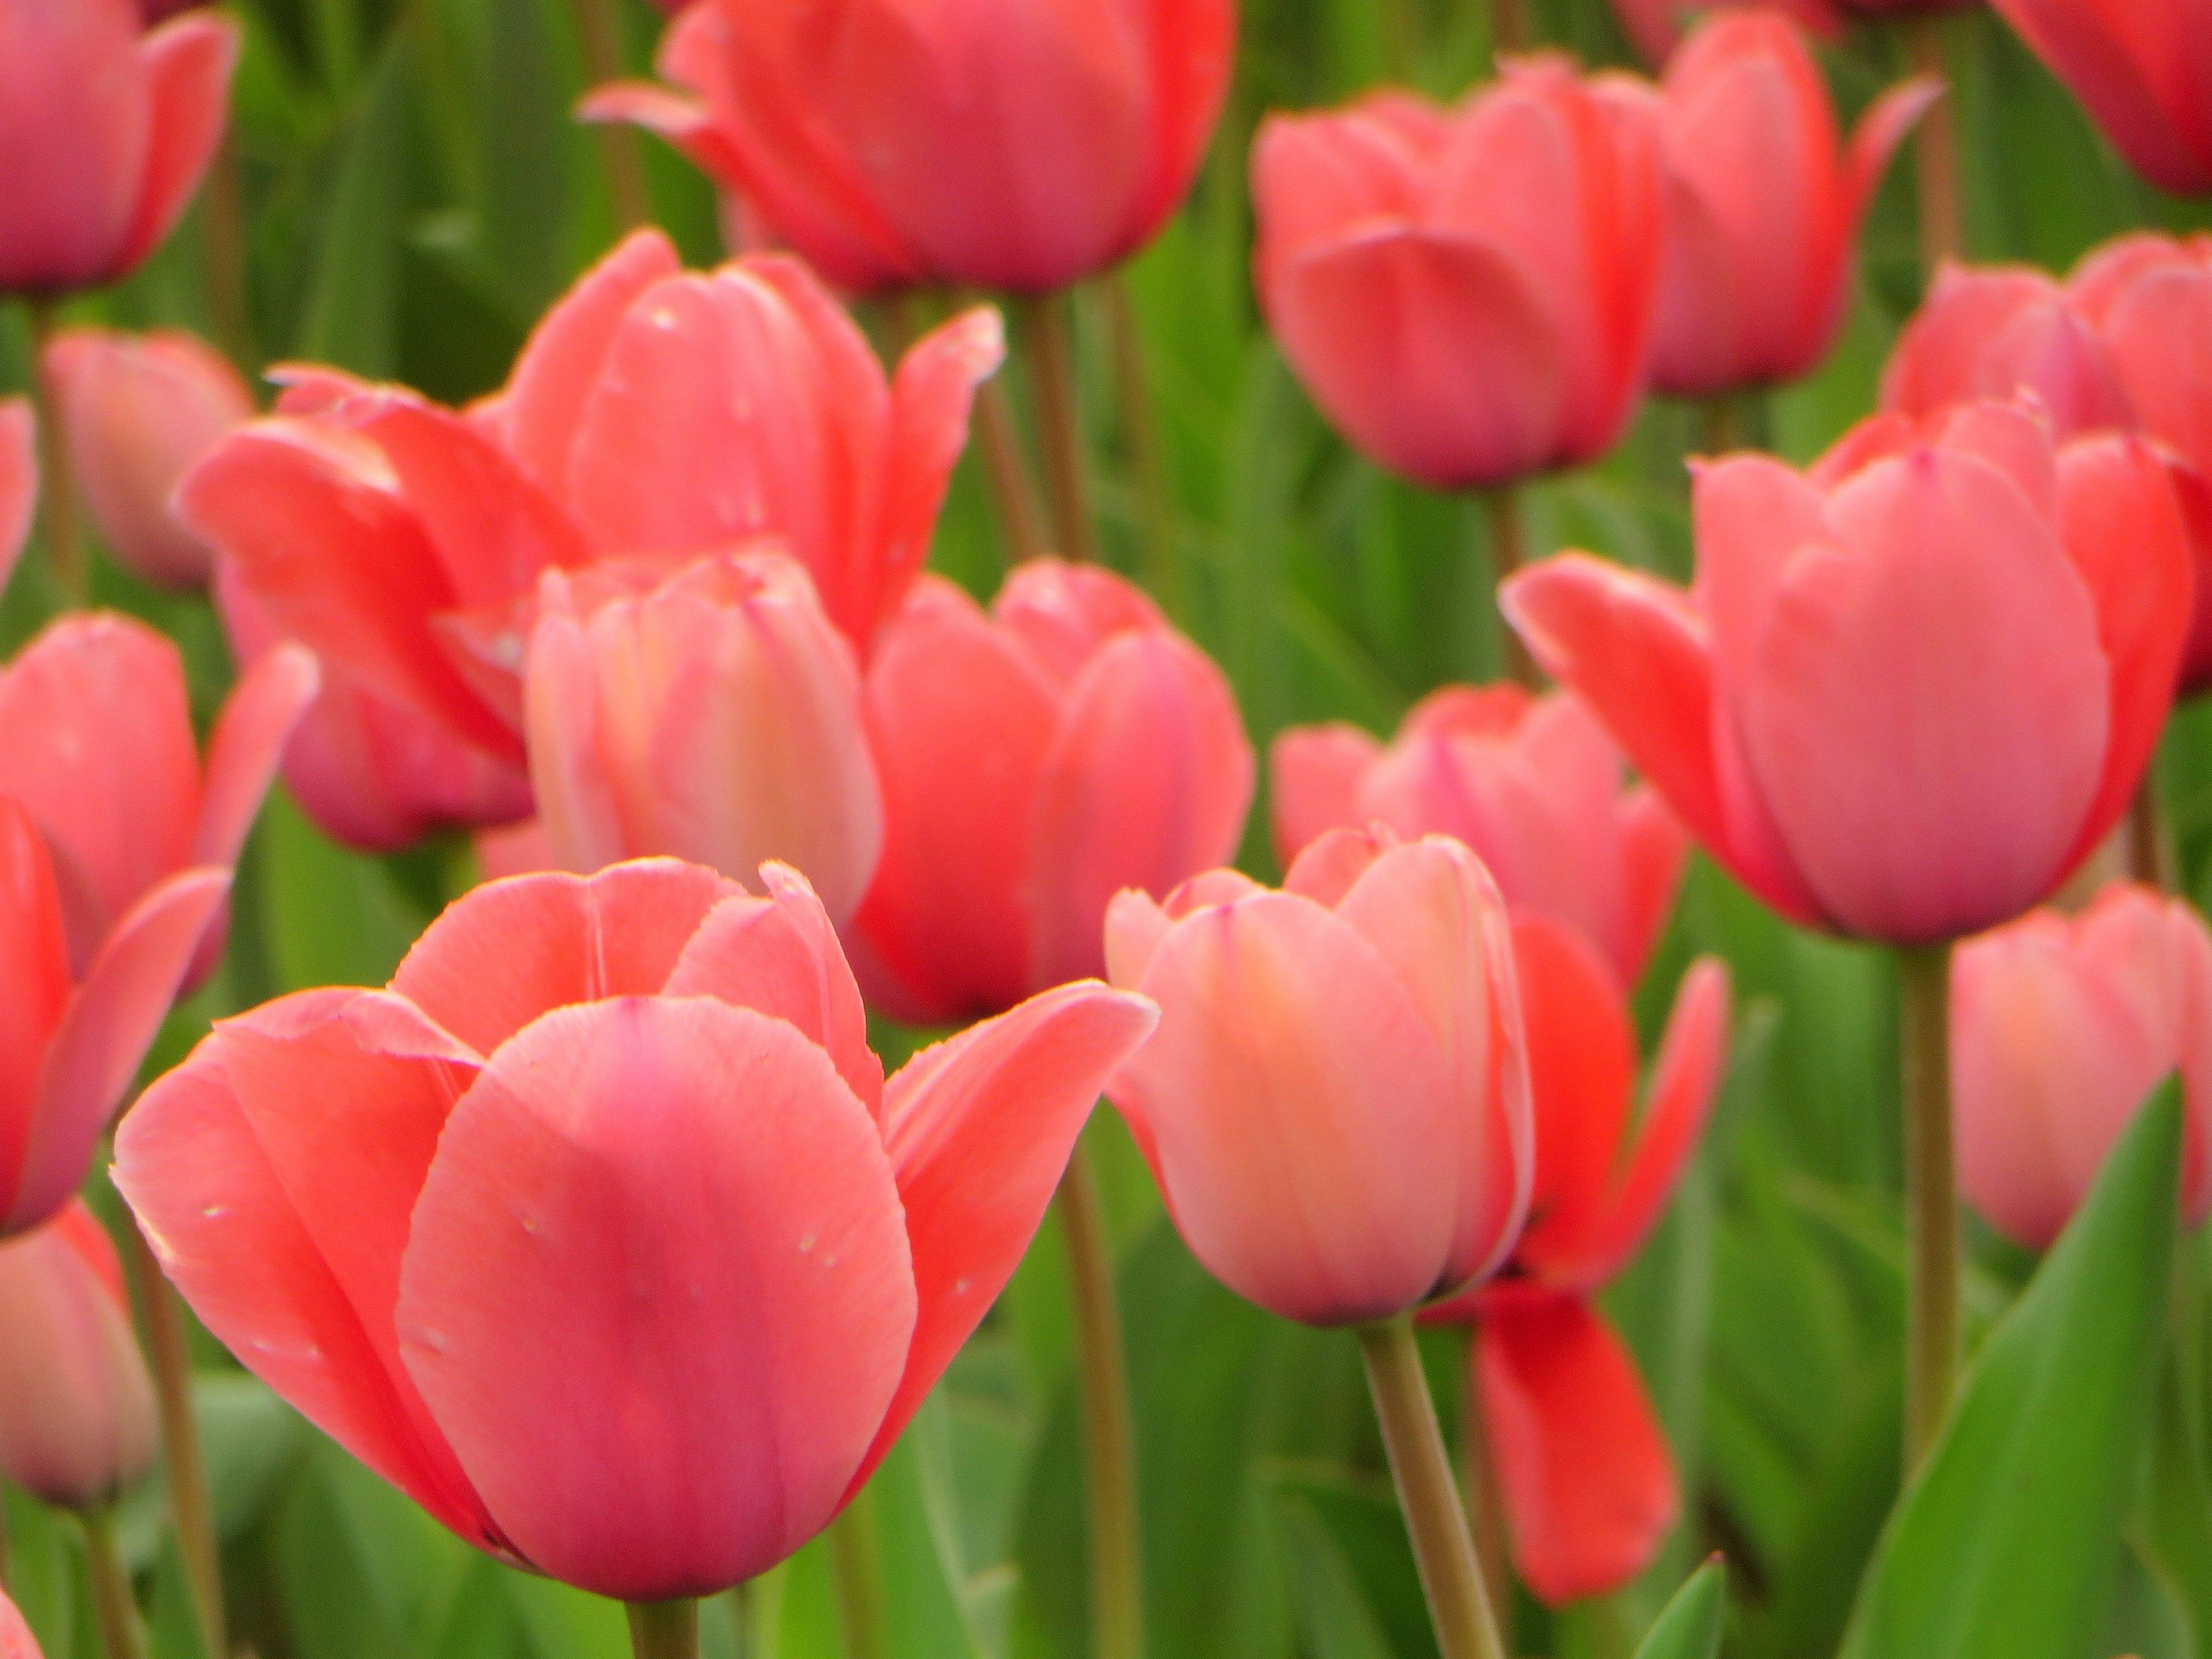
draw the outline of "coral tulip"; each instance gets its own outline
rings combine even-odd
[[[2170,702],[2191,604],[2190,550],[2166,470],[2141,440],[2106,435],[2058,447],[2032,407],[1972,404],[1922,427],[1887,416],[1856,428],[1808,476],[1762,456],[1735,456],[1701,469],[1695,484],[1696,585],[1690,592],[1577,553],[1525,570],[1505,587],[1507,613],[1549,670],[1584,697],[1687,827],[1747,887],[1790,919],[1906,945],[1941,942],[2010,920],[2051,894],[2118,821],[2154,750]]]
[[[857,1492],[1010,1276],[1042,1216],[1103,1079],[1151,1029],[1150,1006],[1096,984],[1065,987],[921,1054],[888,1082],[866,1044],[864,1011],[824,911],[797,874],[770,866],[763,900],[702,867],[649,860],[584,878],[546,873],[477,888],[429,928],[386,990],[303,992],[218,1025],[185,1064],[150,1088],[117,1135],[117,1179],[169,1275],[210,1329],[281,1395],[470,1543],[554,1577],[632,1602],[705,1595],[756,1576],[805,1544]]]
[[[841,926],[851,915],[875,869],[883,839],[883,806],[862,722],[860,681],[850,646],[824,617],[805,572],[787,557],[768,554],[701,558],[671,575],[606,566],[573,578],[548,573],[526,661],[530,768],[541,821],[558,865],[584,873],[641,854],[670,854],[744,879],[773,859],[799,867]]]
[[[1831,349],[1846,312],[1857,231],[1896,148],[1943,88],[1927,77],[1895,86],[1867,109],[1844,147],[1825,82],[1799,32],[1780,15],[1734,10],[1702,23],[1669,63],[1663,87],[1662,122],[1669,182],[1668,248],[1651,374],[1655,389],[1681,397],[1706,397],[1797,379],[1811,372]]]
[[[1040,559],[1011,574],[988,616],[952,584],[927,577],[886,632],[866,681],[866,720],[884,790],[886,834],[882,865],[854,924],[862,975],[873,1000],[902,1017],[942,1022],[999,1010],[1044,987],[1103,971],[1101,932],[1109,902],[1124,887],[1160,895],[1234,854],[1254,787],[1254,758],[1231,690],[1219,670],[1131,585],[1102,569]]]
[[[2134,410],[2109,349],[2067,286],[2027,266],[1967,267],[1948,263],[1940,269],[1926,301],[1905,329],[1883,375],[1881,407],[1913,418],[1933,415],[1954,404],[2032,392],[2045,410],[2060,441],[2085,433],[2134,427]]]
[[[1382,823],[1403,837],[1443,833],[1465,842],[1484,862],[1510,907],[1551,915],[1577,926],[1607,957],[1626,984],[1638,980],[1671,910],[1686,860],[1688,837],[1650,787],[1626,787],[1620,754],[1585,706],[1565,692],[1538,697],[1513,684],[1443,688],[1414,708],[1387,750],[1365,732],[1347,725],[1293,728],[1279,735],[1271,750],[1275,844],[1285,866],[1328,830]]]
[[[1267,319],[1289,362],[1323,412],[1355,447],[1379,465],[1434,488],[1481,488],[1592,459],[1610,447],[1632,418],[1644,388],[1663,255],[1665,192],[1657,117],[1650,97],[1623,77],[1578,78],[1563,61],[1542,58],[1509,64],[1504,77],[1449,111],[1398,91],[1374,94],[1336,113],[1268,118],[1254,148],[1253,189],[1260,229],[1255,275]]]
[[[180,18],[144,33],[135,0],[0,0],[0,174],[9,180],[8,211],[0,217],[0,291],[48,295],[111,283],[130,273],[158,246],[178,222],[221,141],[240,33],[234,21],[209,12]]]
[[[1506,911],[1481,865],[1461,843],[1437,836],[1407,843],[1383,829],[1334,832],[1307,850],[1276,892],[1226,869],[1194,878],[1161,904],[1139,891],[1120,894],[1108,912],[1105,943],[1112,980],[1159,1005],[1159,1030],[1109,1087],[1154,1173],[1177,1228],[1201,1264],[1243,1297],[1291,1320],[1322,1326],[1366,1324],[1393,1317],[1486,1279],[1510,1254],[1527,1212],[1534,1161],[1527,1063]]]
[[[2170,192],[2197,193],[2212,190],[2212,0],[1992,0],[1997,9],[2058,77],[2079,97],[2111,142],[2146,179]]]
[[[902,0],[698,0],[669,28],[658,70],[680,92],[643,83],[605,88],[584,106],[589,118],[634,121],[666,137],[728,192],[742,198],[831,281],[854,291],[933,284],[1040,293],[1060,289],[1103,271],[1152,240],[1188,191],[1223,105],[1232,66],[1237,12],[1232,0],[959,0],[919,9]]]
[[[1657,1220],[1701,1133],[1726,1068],[1730,997],[1726,968],[1711,957],[1694,964],[1680,986],[1641,1115],[1633,1114],[1637,1061],[1635,1030],[1621,983],[1582,936],[1545,918],[1522,917],[1513,932],[1526,1030],[1537,1152],[1531,1220],[1503,1275],[1426,1318],[1476,1323],[1473,1363],[1490,1464],[1496,1471],[1516,1569],[1532,1591],[1552,1606],[1619,1589],[1649,1565],[1679,1512],[1679,1492],[1671,1454],[1632,1356],[1595,1304],[1596,1293],[1626,1267]]]
[[[108,1501],[143,1479],[151,1468],[158,1444],[153,1386],[136,1340],[119,1261],[106,1231],[82,1202],[74,1200],[36,1231],[0,1242],[0,1474],[49,1504],[79,1510]]]
[[[2212,935],[2188,904],[2124,883],[2106,889],[2078,916],[2042,910],[1961,945],[1954,958],[1951,1026],[1960,1188],[1978,1212],[2004,1235],[2033,1249],[2051,1244],[2085,1197],[2106,1154],[2160,1081],[2178,1071],[2186,1105],[2180,1200],[2185,1224],[2198,1224],[2212,1207]]]
[[[254,417],[249,389],[227,359],[191,334],[172,330],[136,337],[94,327],[64,330],[47,345],[42,371],[57,392],[69,459],[102,538],[122,563],[149,581],[172,587],[204,586],[213,573],[213,555],[205,544],[175,521],[169,500],[182,477],[221,437]]]
[[[35,423],[30,402],[23,398],[0,399],[0,590],[5,587],[23,549],[35,515],[40,484]]]

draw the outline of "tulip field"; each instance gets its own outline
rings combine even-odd
[[[2212,1659],[2212,0],[0,0],[0,1659]]]

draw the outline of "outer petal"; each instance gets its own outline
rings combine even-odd
[[[140,21],[128,0],[83,0],[76,4],[12,5],[0,20],[0,159],[9,181],[9,212],[0,236],[0,291],[56,293],[101,282],[128,228],[149,141],[149,91],[138,64]]]
[[[27,398],[17,398],[0,400],[0,589],[5,588],[28,536],[39,498],[40,477],[35,425]]]
[[[314,656],[300,646],[281,646],[250,669],[227,699],[209,745],[205,783],[191,854],[197,864],[234,865],[275,776],[284,747],[320,689],[320,678]]]
[[[2180,126],[2155,82],[2160,70],[2186,74],[2179,64],[2140,61],[2129,31],[2147,20],[2130,17],[2124,8],[2075,0],[1994,0],[1997,9],[2085,105],[2112,142],[2148,179],[2167,191],[2191,194],[2212,185],[2212,143],[2200,116],[2194,143]],[[2176,28],[2202,26],[2202,17]],[[2200,100],[2204,91],[2201,84],[2192,90]],[[2190,91],[2178,94],[2185,106]]]
[[[0,1659],[43,1659],[40,1649],[28,1627],[13,1602],[3,1591],[0,1591]]]
[[[0,796],[0,1217],[12,1203],[21,1181],[22,1161],[40,1105],[40,1078],[48,1048],[65,1012],[74,988],[61,908],[48,854],[34,823],[17,802]]]
[[[139,51],[148,91],[149,126],[145,167],[124,240],[106,274],[116,277],[135,268],[164,240],[182,215],[222,140],[226,121],[230,82],[240,50],[239,26],[230,18],[202,12],[164,24],[146,37]]]
[[[1132,202],[1121,240],[1123,252],[1144,245],[1181,206],[1204,159],[1228,90],[1236,59],[1237,9],[1231,0],[1189,0],[1186,3],[1150,6],[1150,166]]]
[[[550,1577],[626,1601],[697,1596],[747,1580],[794,1552],[832,1517],[892,1400],[915,1325],[915,1288],[899,1199],[874,1123],[818,1049],[784,1023],[708,999],[634,998],[551,1013],[502,1048],[454,1113],[416,1208],[403,1275],[398,1324],[408,1367],[485,1500],[526,1558]]]
[[[1270,791],[1275,847],[1279,861],[1287,867],[1305,848],[1330,829],[1359,827],[1361,785],[1382,754],[1382,745],[1368,732],[1342,722],[1328,725],[1290,728],[1279,734],[1269,749]]]

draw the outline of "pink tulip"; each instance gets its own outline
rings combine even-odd
[[[240,33],[233,21],[201,12],[144,33],[135,0],[0,0],[0,176],[9,179],[8,211],[0,217],[0,291],[46,295],[105,284],[129,274],[162,242],[180,216],[221,141]]]
[[[527,656],[526,695],[531,773],[542,824],[558,865],[583,873],[633,857],[664,853],[713,866],[735,879],[750,877],[769,860],[782,860],[804,872],[840,925],[850,916],[872,875],[883,843],[883,805],[862,721],[860,681],[850,646],[825,617],[803,569],[773,553],[702,558],[668,575],[606,566],[573,578],[547,574]]]
[[[1626,787],[1620,753],[1584,705],[1565,692],[1540,697],[1504,683],[1482,688],[1444,687],[1413,708],[1387,750],[1365,732],[1346,725],[1293,728],[1279,735],[1270,753],[1276,850],[1285,866],[1328,830],[1382,823],[1404,838],[1441,833],[1463,842],[1482,860],[1510,907],[1553,916],[1576,926],[1605,954],[1626,984],[1638,980],[1672,909],[1689,851],[1686,835],[1648,787]]]
[[[866,720],[885,794],[885,838],[882,864],[854,921],[855,946],[872,999],[902,1017],[939,1023],[1000,1010],[1046,986],[1103,972],[1101,931],[1109,900],[1124,887],[1160,895],[1234,854],[1255,782],[1253,756],[1231,690],[1218,669],[1134,587],[1104,570],[1040,559],[1011,574],[988,616],[951,583],[927,577],[886,632],[866,681]]]
[[[4,1591],[0,1589],[0,1659],[43,1659],[40,1648],[17,1608]]]
[[[2163,465],[2142,441],[2109,435],[2057,447],[2032,406],[1970,404],[1923,428],[1889,416],[1858,427],[1808,476],[1762,456],[1738,455],[1701,468],[1695,483],[1696,584],[1690,592],[1577,553],[1532,567],[1506,586],[1504,606],[1540,661],[1585,698],[1694,836],[1752,891],[1791,920],[1908,945],[1943,941],[2010,920],[2051,893],[2118,823],[2159,739],[2188,622],[2191,579],[2181,514]]]
[[[1651,380],[1656,390],[1681,397],[1707,397],[1798,379],[1812,372],[1830,350],[1846,313],[1858,229],[1898,144],[1944,88],[1924,77],[1893,87],[1867,110],[1844,147],[1826,84],[1799,32],[1781,15],[1732,10],[1699,25],[1667,68],[1662,118],[1669,182],[1668,249]]]
[[[1218,117],[1233,67],[1234,0],[954,0],[919,9],[903,0],[699,0],[669,27],[657,67],[675,91],[646,83],[606,88],[585,103],[586,118],[633,121],[665,136],[732,196],[743,198],[832,282],[854,291],[935,284],[1044,293],[1103,272],[1151,240],[1187,195]]]
[[[1184,1241],[1210,1272],[1248,1300],[1299,1322],[1333,1327],[1384,1320],[1486,1279],[1509,1255],[1528,1212],[1533,1162],[1527,1059],[1504,905],[1476,858],[1458,842],[1437,836],[1407,843],[1380,830],[1335,832],[1309,848],[1276,892],[1225,869],[1199,877],[1160,903],[1134,890],[1119,895],[1107,914],[1106,945],[1112,981],[1159,1004],[1160,1028],[1109,1088],[1148,1161]]]
[[[117,1137],[117,1179],[173,1279],[206,1324],[279,1394],[471,1544],[589,1590],[632,1601],[703,1595],[754,1577],[801,1547],[857,1492],[1009,1278],[1040,1220],[1104,1078],[1152,1028],[1149,1005],[1095,984],[1064,988],[925,1051],[886,1083],[827,914],[796,873],[769,866],[763,900],[696,866],[652,860],[594,876],[536,875],[475,889],[428,931],[386,991],[313,990],[226,1022],[134,1108]]]
[[[1508,64],[1504,77],[1449,111],[1401,91],[1376,94],[1335,113],[1267,118],[1253,150],[1253,188],[1261,234],[1255,260],[1260,297],[1279,346],[1316,404],[1353,446],[1379,465],[1437,489],[1482,488],[1592,459],[1609,449],[1632,418],[1644,387],[1663,251],[1665,198],[1658,118],[1650,91],[1620,76],[1581,80],[1562,59],[1538,58]]]
[[[203,586],[213,574],[213,554],[172,516],[169,501],[183,475],[220,439],[255,416],[251,393],[229,361],[189,333],[169,330],[137,337],[96,328],[72,328],[59,334],[46,349],[42,368],[60,406],[70,465],[104,540],[120,562],[145,580],[168,587]]]
[[[2106,136],[2143,177],[2167,191],[2191,194],[2212,191],[2212,0],[1992,0],[1996,9],[2059,78],[2079,97]]]
[[[158,1445],[153,1386],[135,1338],[119,1262],[108,1235],[82,1203],[73,1200],[52,1220],[33,1231],[0,1243],[0,1474],[48,1504],[80,1510],[106,1502],[142,1480],[150,1470]],[[0,1615],[0,1656],[7,1653],[4,1615]]]
[[[32,407],[27,398],[0,398],[0,589],[5,588],[28,537],[35,514],[40,487],[36,432]]]
[[[1960,1187],[1978,1211],[2001,1232],[2032,1249],[2051,1245],[2083,1200],[2112,1146],[2162,1079],[2179,1072],[2186,1108],[2181,1200],[2185,1224],[2201,1224],[2212,1202],[2212,935],[2188,904],[2123,883],[2106,889],[2078,916],[2044,909],[1962,945],[1954,959],[1951,1025]]]
[[[1760,9],[1793,20],[1802,28],[1826,39],[1840,33],[1840,23],[1830,0],[1613,0],[1615,15],[1646,62],[1656,67],[1668,64],[1685,31],[1698,17],[1737,9]]]
[[[1933,415],[1957,404],[2031,392],[2043,406],[2060,441],[2084,433],[2134,428],[2134,410],[2109,348],[2069,288],[2039,270],[2026,266],[1966,267],[1947,263],[1939,271],[1926,301],[1905,328],[1882,376],[1881,407],[1913,418]]]

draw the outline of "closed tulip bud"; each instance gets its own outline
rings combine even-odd
[[[0,1243],[0,1474],[50,1504],[80,1510],[106,1502],[142,1480],[151,1469],[158,1444],[153,1387],[134,1335],[119,1262],[106,1231],[82,1202],[74,1201],[39,1230]],[[7,1653],[6,1614],[0,1611],[0,1656]]]
[[[541,822],[559,865],[584,873],[640,854],[670,854],[745,879],[772,858],[800,868],[840,924],[850,916],[873,873],[884,840],[882,801],[862,723],[860,679],[850,646],[825,617],[803,568],[777,554],[702,558],[670,574],[609,567],[574,579],[547,575],[526,667],[531,769]]]
[[[1382,831],[1336,831],[1309,848],[1276,892],[1225,869],[1198,878],[1160,903],[1139,891],[1121,894],[1108,913],[1106,946],[1112,981],[1158,1004],[1160,1028],[1109,1088],[1152,1169],[1178,1231],[1202,1265],[1238,1294],[1285,1317],[1318,1326],[1363,1324],[1391,1317],[1486,1279],[1509,1255],[1527,1212],[1533,1163],[1527,1062],[1508,922],[1493,884],[1464,846],[1438,836],[1408,843]]]
[[[1656,98],[1625,76],[1580,79],[1563,60],[1539,58],[1509,64],[1504,78],[1449,110],[1401,92],[1378,93],[1334,113],[1268,118],[1253,155],[1258,289],[1269,325],[1291,367],[1324,414],[1357,449],[1382,466],[1436,489],[1486,488],[1601,456],[1627,426],[1644,388],[1663,250],[1665,193]]]
[[[2172,696],[2191,602],[2191,554],[2167,471],[2142,441],[2106,435],[2057,448],[2033,407],[1980,403],[1921,426],[1888,416],[1858,427],[1808,475],[1760,456],[1736,456],[1700,469],[1694,486],[1695,583],[1690,592],[1577,553],[1533,567],[1506,585],[1504,607],[1540,661],[1585,699],[1694,836],[1755,893],[1792,920],[1905,945],[1942,942],[2009,921],[2052,893],[2118,821],[2155,746]]]
[[[1673,906],[1687,858],[1688,837],[1649,787],[1627,787],[1620,752],[1585,706],[1566,692],[1540,696],[1504,683],[1482,688],[1446,687],[1415,707],[1387,750],[1359,729],[1344,725],[1293,728],[1278,736],[1271,752],[1275,844],[1285,866],[1328,830],[1382,823],[1405,839],[1440,833],[1465,842],[1482,860],[1510,908],[1556,917],[1577,927],[1602,951],[1626,984],[1638,980]]]
[[[0,0],[0,175],[9,179],[9,210],[0,217],[0,291],[47,295],[108,283],[130,273],[159,246],[179,220],[221,141],[240,35],[234,21],[211,13],[194,13],[146,32],[136,0]]]
[[[587,118],[634,121],[666,137],[729,193],[741,196],[829,279],[851,290],[942,284],[1034,293],[1059,289],[1107,270],[1150,241],[1184,200],[1210,139],[1230,82],[1236,25],[1234,0],[1067,0],[1043,8],[1026,0],[958,0],[919,11],[900,0],[698,0],[669,27],[658,70],[674,88],[627,84],[602,90],[584,105]]]
[[[928,577],[887,631],[866,678],[866,721],[885,795],[884,860],[854,924],[872,997],[902,1016],[939,1022],[1000,1010],[1046,986],[1103,972],[1101,931],[1109,900],[1124,887],[1160,895],[1232,856],[1240,840],[1254,783],[1254,759],[1232,691],[1219,670],[1134,587],[1104,570],[1041,559],[1012,572],[988,616],[952,584]]]
[[[1992,0],[1996,9],[2044,62],[2081,100],[2109,140],[2145,178],[2166,191],[2197,194],[2212,189],[2212,9],[2206,0]]]
[[[641,1602],[709,1594],[764,1572],[820,1532],[866,1481],[1011,1276],[1042,1216],[1104,1079],[1152,1026],[1150,1005],[1096,984],[1066,987],[921,1053],[886,1082],[828,915],[796,872],[770,866],[761,899],[702,867],[651,860],[593,876],[535,875],[477,888],[431,927],[385,991],[307,991],[218,1025],[185,1064],[149,1089],[118,1132],[116,1177],[169,1276],[210,1330],[283,1397],[476,1547],[599,1594]]]
[[[1668,241],[1651,375],[1655,389],[1677,396],[1707,397],[1799,379],[1816,368],[1832,345],[1847,309],[1858,228],[1897,146],[1943,88],[1932,79],[1912,80],[1891,89],[1867,110],[1844,146],[1825,82],[1799,32],[1785,19],[1766,12],[1730,11],[1703,22],[1671,60],[1664,79],[1662,118],[1668,179]]]

